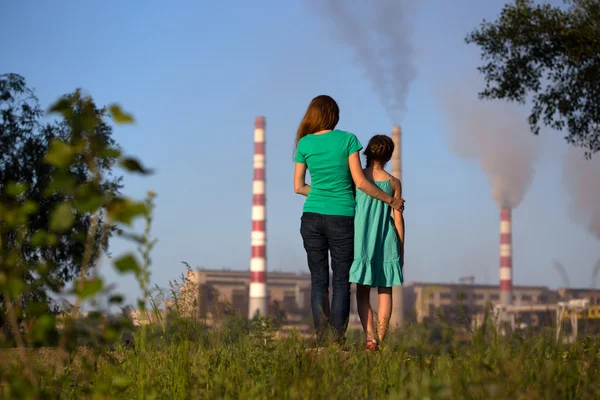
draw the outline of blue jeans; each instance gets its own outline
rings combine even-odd
[[[304,212],[301,219],[301,233],[311,275],[311,302],[313,318],[319,340],[323,339],[327,326],[331,327],[338,340],[344,337],[347,327],[350,309],[350,297],[351,285],[349,281],[349,274],[354,254],[354,217],[325,215]],[[333,273],[332,285],[333,291],[331,306],[329,300],[329,252],[331,256],[331,265]]]

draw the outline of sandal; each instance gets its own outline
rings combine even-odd
[[[378,345],[378,341],[375,339],[367,339],[367,343],[365,349],[367,351],[378,351],[379,349]]]

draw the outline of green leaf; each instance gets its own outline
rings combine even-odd
[[[87,196],[80,196],[76,197],[74,203],[77,210],[83,213],[87,213],[95,211],[102,206],[104,200],[103,196],[96,194],[91,194]]]
[[[93,310],[95,311],[90,311],[87,315],[86,319],[87,319],[90,321],[99,322],[104,320],[104,314],[103,312],[98,310]]]
[[[91,212],[95,211],[103,205],[104,201],[104,195],[97,186],[97,185],[91,182],[80,185],[76,190],[74,202],[75,206],[80,212],[85,213]]]
[[[48,313],[49,309],[47,303],[33,301],[25,306],[25,313],[28,317],[41,316]]]
[[[142,202],[135,202],[128,198],[120,197],[115,197],[110,203],[107,208],[107,213],[110,219],[115,222],[120,222],[129,225],[132,223],[135,218],[144,215],[147,211],[147,206]]]
[[[105,148],[103,149],[98,151],[97,156],[100,158],[117,158],[121,156],[121,152],[119,149],[115,148]]]
[[[56,138],[51,142],[47,155],[46,153],[45,161],[50,164],[62,168],[68,166],[71,162],[75,154],[75,149],[71,146],[60,139]]]
[[[35,201],[31,200],[26,200],[21,207],[22,212],[28,215],[29,215],[38,211],[39,207],[37,203]]]
[[[47,232],[43,230],[37,230],[32,236],[30,240],[32,246],[37,247],[46,246],[48,243],[48,238],[50,234]]]
[[[25,193],[27,191],[28,187],[29,186],[25,183],[15,182],[9,182],[6,186],[5,193],[9,196],[14,197],[18,197]]]
[[[33,338],[38,341],[42,342],[49,337],[52,331],[54,331],[56,327],[55,323],[55,319],[50,315],[46,314],[47,315],[41,315],[35,322],[31,331]]]
[[[132,232],[120,231],[117,235],[124,239],[129,240],[136,243],[140,245],[144,243],[145,239],[143,235]]]
[[[121,391],[125,389],[131,384],[131,380],[125,376],[117,375],[113,377],[112,382],[113,387]]]
[[[49,266],[47,262],[41,262],[37,264],[35,270],[36,268],[37,273],[42,277],[44,277],[48,274],[50,270]],[[54,243],[52,240],[49,240],[51,246],[52,245],[56,244],[56,237],[53,235],[50,237],[54,239]]]
[[[76,184],[75,178],[71,172],[59,170],[52,175],[52,178],[49,183],[44,192],[45,196],[50,196],[56,193],[68,195],[72,194],[75,190]]]
[[[140,272],[141,268],[134,255],[130,253],[125,255],[118,258],[114,263],[117,270],[121,273],[133,272],[135,273]]]
[[[151,174],[152,170],[146,168],[142,166],[142,165],[138,160],[134,158],[128,157],[129,158],[125,158],[121,159],[119,163],[122,167],[131,172],[136,172],[145,175]]]
[[[3,267],[7,267],[12,268],[22,263],[22,256],[19,251],[18,249],[13,249],[6,254],[4,258],[4,263]]]
[[[72,110],[71,107],[71,103],[68,99],[63,97],[57,101],[50,107],[49,111],[52,112],[56,112],[62,114],[66,117]]]
[[[109,303],[112,304],[119,304],[123,303],[124,299],[123,296],[119,295],[114,295],[109,298]]]
[[[119,105],[113,104],[114,105],[110,105],[109,110],[115,122],[120,124],[124,124],[133,123],[134,119],[132,115],[124,112],[120,107]]]
[[[104,339],[108,342],[114,342],[118,339],[120,335],[118,331],[118,330],[113,327],[109,327],[104,330],[103,335]]]
[[[19,277],[11,277],[13,276],[9,277],[7,281],[7,285],[6,285],[8,289],[10,294],[13,298],[17,298],[19,296],[27,290],[27,286],[25,282]]]
[[[71,205],[67,202],[63,202],[56,207],[53,211],[50,218],[50,230],[57,232],[64,232],[70,229],[74,223],[75,219]]]
[[[92,297],[99,293],[103,287],[103,282],[101,278],[91,279],[85,280],[81,286],[77,285],[76,292],[80,299],[84,299]]]
[[[6,223],[8,228],[14,228],[19,225],[18,224],[18,216],[16,212],[6,210],[7,211],[3,211],[2,218],[2,222]]]
[[[47,237],[47,245],[50,246],[55,246],[58,244],[58,240],[57,236],[53,234],[49,234]]]

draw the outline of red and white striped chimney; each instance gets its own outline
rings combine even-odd
[[[502,208],[500,212],[501,221],[500,222],[500,304],[504,306],[512,304],[512,233],[511,210],[510,208]]]
[[[265,166],[265,117],[260,116],[255,118],[254,143],[254,160],[253,195],[252,218],[250,274],[249,301],[249,318],[253,318],[257,313],[262,316],[266,316],[268,311],[266,280],[266,233]]]

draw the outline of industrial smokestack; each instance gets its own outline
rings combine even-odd
[[[503,306],[509,306],[512,302],[512,233],[511,208],[502,208],[500,212],[500,295],[500,304]]]
[[[401,180],[402,178],[402,164],[401,160],[402,153],[401,130],[399,126],[396,125],[392,127],[392,137],[394,144],[394,150],[391,161],[392,175]],[[397,286],[392,289],[393,306],[390,321],[390,326],[401,328],[403,325],[404,318],[403,301],[403,290],[402,286]]]
[[[392,127],[392,137],[394,144],[394,150],[391,161],[392,173],[393,176],[401,180],[402,165],[401,156],[402,156],[401,151],[401,128],[396,125]]]
[[[267,315],[268,306],[267,301],[266,274],[266,221],[265,180],[265,117],[260,116],[255,118],[254,143],[254,158],[253,162],[254,166],[253,189],[252,221],[251,244],[250,276],[249,299],[249,318],[253,318],[257,313],[263,316]]]
[[[533,179],[533,166],[536,156],[536,148],[526,120],[514,104],[499,102],[482,102],[475,96],[481,84],[473,85],[470,76],[460,79],[461,87],[449,85],[447,77],[440,85],[440,99],[450,125],[448,138],[451,150],[461,158],[477,160],[482,171],[488,176],[493,198],[501,210],[500,273],[500,297],[502,306],[512,304],[512,258],[511,213],[522,201]],[[453,83],[460,80],[453,78]]]
[[[592,275],[592,279],[591,288],[594,289],[596,288],[596,283],[598,276],[600,272],[600,259],[598,259],[598,260],[594,266],[593,268]]]

